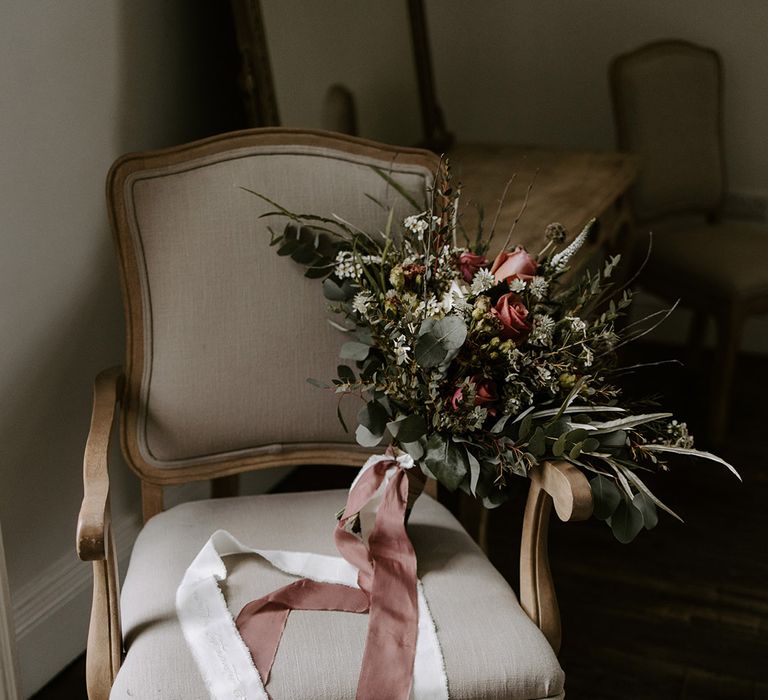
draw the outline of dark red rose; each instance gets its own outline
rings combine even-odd
[[[460,255],[459,262],[459,267],[463,277],[466,282],[471,282],[474,276],[478,270],[488,265],[488,260],[482,255],[474,254],[470,252],[464,252]]]
[[[531,325],[527,320],[529,313],[517,294],[511,292],[501,296],[491,312],[502,324],[500,336],[505,339],[511,340],[517,345],[521,344],[527,337],[531,330]]]
[[[496,416],[496,409],[492,406],[498,402],[498,394],[496,384],[494,381],[482,378],[473,378],[472,380],[476,387],[474,405],[486,407],[490,416]]]

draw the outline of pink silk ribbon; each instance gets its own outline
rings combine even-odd
[[[334,610],[369,614],[368,631],[356,696],[357,700],[379,700],[384,696],[391,700],[408,700],[412,684],[418,627],[416,556],[405,529],[405,514],[409,490],[406,472],[394,458],[377,462],[364,472],[350,490],[344,512],[335,530],[335,542],[341,556],[358,569],[358,588],[343,585],[300,579],[244,606],[236,620],[236,626],[250,653],[263,682],[267,683],[290,610]],[[385,489],[367,545],[362,538],[346,529],[350,520],[372,500],[384,481],[387,471],[396,468]]]

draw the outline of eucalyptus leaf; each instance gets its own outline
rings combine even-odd
[[[600,447],[600,443],[597,439],[590,437],[583,440],[582,447],[582,451],[588,453],[593,452]]]
[[[498,434],[502,432],[506,424],[511,417],[510,413],[501,416],[494,424],[489,431],[493,434]]]
[[[388,423],[387,422],[386,426],[390,433],[400,442],[414,442],[420,439],[427,431],[427,426],[423,417],[417,414],[413,414]]]
[[[292,255],[299,245],[298,241],[293,240],[289,240],[284,242],[277,250],[277,254],[280,256],[288,256]]]
[[[349,366],[345,365],[339,365],[337,368],[337,372],[340,379],[345,382],[352,383],[356,381],[356,377],[353,370]]]
[[[343,344],[340,351],[340,357],[343,359],[350,359],[360,361],[365,360],[368,355],[370,350],[370,346],[356,341],[350,341]]]
[[[299,244],[293,251],[291,254],[291,258],[296,262],[303,265],[307,265],[317,261],[317,257],[316,252],[313,246],[305,244]]]
[[[632,502],[633,506],[641,512],[643,519],[643,523],[646,530],[652,530],[658,523],[658,514],[654,503],[647,495],[640,491],[633,499]]]
[[[626,409],[614,406],[576,406],[570,405],[561,413],[564,415],[584,413],[593,413],[614,412],[627,413]],[[534,412],[532,417],[539,418],[553,416],[559,412],[561,408],[554,408],[550,409],[542,409]],[[533,410],[532,406],[529,410]]]
[[[369,327],[361,326],[356,329],[354,334],[358,341],[366,345],[373,346],[374,342],[372,335],[371,329]]]
[[[417,361],[421,366],[426,368],[435,367],[441,364],[449,362],[456,355],[466,339],[467,327],[464,321],[457,316],[447,316],[441,319],[426,319],[422,322],[419,332],[419,337],[415,345],[414,354]]]
[[[326,266],[315,266],[309,267],[304,271],[304,276],[311,279],[316,279],[324,277],[328,275],[331,270],[331,266]]]
[[[567,434],[567,439],[569,446],[571,446],[577,443],[584,441],[588,435],[588,431],[582,428],[577,428],[570,430]]]
[[[546,450],[545,435],[543,428],[538,426],[531,437],[528,442],[528,451],[538,459],[544,456]]]
[[[532,417],[530,413],[523,418],[521,422],[519,431],[518,436],[518,440],[523,441],[527,439],[530,434],[532,427]]]
[[[574,460],[579,458],[581,454],[583,442],[576,442],[570,449],[568,455],[570,459]]]
[[[645,484],[634,472],[628,463],[616,459],[616,464],[628,480],[632,482],[639,491],[645,494],[648,498],[652,500],[657,507],[663,510],[681,522],[685,521],[675,512],[655,496]]]
[[[556,440],[552,447],[552,453],[554,457],[562,457],[565,451],[567,435],[566,433],[562,433]]]
[[[358,444],[364,447],[375,447],[379,445],[384,435],[375,435],[363,425],[358,425],[355,434],[356,440]]]
[[[632,541],[637,535],[643,527],[644,521],[642,513],[629,501],[622,499],[615,511],[608,520],[609,524],[616,539],[621,543],[626,544]]]
[[[621,448],[627,445],[627,434],[625,430],[614,430],[607,433],[596,433],[600,435],[599,440],[596,440],[600,446],[612,448]],[[593,451],[598,448],[596,447],[587,451]]]
[[[331,319],[327,319],[328,324],[335,329],[341,332],[345,333],[349,333],[355,330],[355,327],[347,327],[340,324]]]
[[[477,459],[468,448],[466,452],[470,475],[470,481],[469,485],[471,494],[476,497],[476,492],[481,470],[479,461]]]
[[[727,462],[718,456],[712,453],[691,448],[684,448],[650,443],[643,446],[645,450],[657,452],[665,452],[684,455],[701,458],[716,462],[726,467],[741,481],[741,476],[735,468]]]
[[[408,453],[414,461],[418,461],[423,457],[424,453],[424,448],[419,440],[415,442],[401,442],[400,445],[404,451]]]
[[[593,433],[598,434],[612,432],[619,429],[626,429],[647,423],[660,420],[671,417],[672,413],[655,413],[647,414],[633,415],[606,422],[596,422],[592,423],[593,429]]]
[[[601,475],[599,475],[589,481],[592,493],[594,506],[593,511],[594,517],[600,520],[606,520],[613,514],[622,499],[621,494],[613,481]]]
[[[383,407],[377,401],[370,401],[358,411],[357,418],[358,423],[366,428],[373,436],[377,436],[380,440],[386,430],[389,417]]]
[[[340,286],[333,280],[328,278],[323,281],[322,285],[325,298],[331,301],[344,301],[352,296],[350,288],[345,284]]]
[[[429,436],[426,445],[426,451],[423,462],[438,481],[451,491],[456,490],[466,476],[468,469],[468,465],[462,457],[457,446],[444,439],[439,434],[435,433]]]

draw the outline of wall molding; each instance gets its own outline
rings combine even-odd
[[[51,562],[33,580],[14,591],[12,608],[20,672],[19,684],[27,697],[37,691],[61,670],[83,653],[86,645],[92,593],[92,567],[77,558],[73,542],[72,551]],[[136,536],[141,528],[140,515],[131,512],[117,520],[113,525],[120,572],[124,575]],[[67,630],[64,634],[52,634],[51,627]]]
[[[13,598],[13,613],[17,638],[21,641],[30,634],[59,608],[64,607],[84,592],[91,593],[92,583],[92,567],[77,558],[73,544],[72,553],[63,556],[51,563],[32,581],[20,588]],[[128,562],[136,536],[141,528],[140,517],[136,514],[131,514],[114,524],[113,529],[120,570],[123,574]]]
[[[17,588],[12,595],[13,626],[9,625],[11,632],[15,629],[18,666],[20,670],[17,676],[18,697],[29,697],[84,652],[86,647],[92,595],[92,567],[77,558],[73,541],[72,549],[47,565],[33,580]],[[114,516],[113,529],[118,560],[118,568],[122,581],[128,565],[135,540],[142,527],[141,517],[137,510]],[[242,495],[265,493],[292,469],[284,468],[242,474],[240,491]],[[206,480],[165,488],[166,510],[181,502],[209,498],[210,485]],[[2,633],[2,612],[0,608],[0,636]],[[0,685],[0,700],[5,699]],[[12,694],[7,700],[17,700]]]
[[[20,696],[19,689],[19,674],[15,636],[11,616],[12,608],[8,583],[2,532],[0,527],[0,700],[18,700]]]

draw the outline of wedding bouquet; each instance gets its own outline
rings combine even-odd
[[[729,465],[712,453],[696,450],[685,423],[674,420],[669,412],[633,410],[623,399],[615,378],[638,367],[618,367],[616,350],[648,330],[641,324],[618,325],[633,299],[629,287],[615,288],[611,279],[620,257],[608,257],[597,270],[569,276],[571,262],[588,237],[590,224],[566,246],[567,231],[557,223],[547,226],[539,253],[509,246],[514,226],[501,252],[491,261],[487,253],[496,222],[486,234],[481,223],[471,238],[464,233],[458,215],[458,193],[443,162],[427,204],[414,201],[384,171],[378,171],[416,212],[401,222],[394,219],[394,208],[382,204],[382,231],[364,231],[330,212],[327,216],[294,214],[261,194],[253,192],[275,208],[263,216],[284,216],[289,221],[281,233],[270,229],[277,253],[305,266],[307,277],[319,278],[333,318],[328,321],[348,338],[341,347],[337,378],[330,385],[310,378],[317,385],[362,401],[355,431],[357,442],[366,448],[388,443],[409,454],[425,475],[433,477],[450,490],[463,489],[491,508],[505,501],[516,479],[525,478],[538,462],[549,459],[566,460],[590,475],[595,517],[608,522],[616,538],[625,543],[657,524],[657,508],[679,517],[652,493],[640,476],[644,472],[668,469],[665,461],[670,454],[696,456]]]

